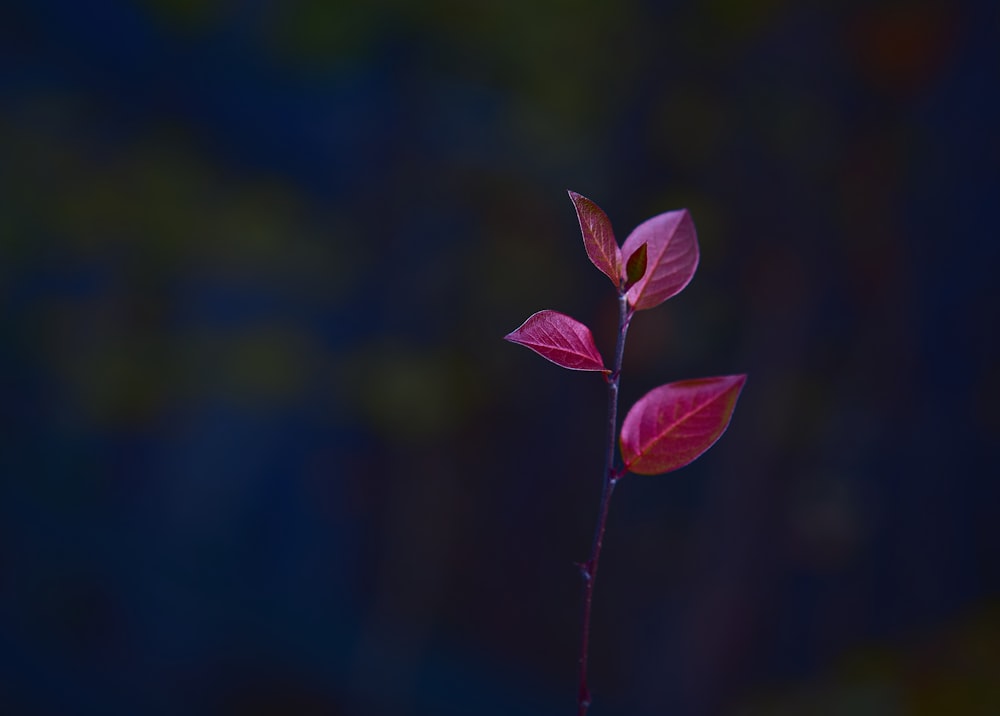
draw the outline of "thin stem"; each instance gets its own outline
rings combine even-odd
[[[612,371],[608,377],[608,402],[607,437],[602,492],[590,557],[580,568],[584,582],[583,611],[581,631],[580,675],[578,697],[578,716],[585,716],[590,705],[591,698],[587,683],[590,628],[593,594],[611,499],[615,486],[623,473],[614,470],[615,449],[617,434],[617,411],[620,376],[626,335],[633,313],[629,308],[625,294],[622,290],[619,294],[619,326]]]

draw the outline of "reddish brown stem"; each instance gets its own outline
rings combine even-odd
[[[624,473],[616,471],[614,467],[617,432],[617,411],[619,386],[625,339],[632,315],[624,290],[619,293],[619,327],[612,371],[608,376],[608,403],[607,436],[601,500],[589,559],[579,566],[584,581],[583,612],[581,630],[580,674],[578,696],[578,716],[585,716],[591,702],[591,696],[587,683],[587,674],[593,594],[611,499],[615,486]]]

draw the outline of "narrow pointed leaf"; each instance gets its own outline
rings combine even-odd
[[[690,463],[710,448],[728,427],[737,399],[746,380],[746,374],[674,382],[655,388],[636,402],[623,421],[620,438],[621,455],[627,470],[637,474],[654,475],[673,471]]]
[[[647,264],[647,244],[643,243],[630,255],[626,263],[626,285],[630,287],[640,280],[646,274]]]
[[[575,207],[588,257],[597,268],[610,278],[617,289],[620,285],[621,277],[622,253],[614,236],[610,221],[605,213],[592,201],[570,190],[569,195]]]
[[[689,283],[695,272],[699,258],[699,251],[694,223],[686,209],[668,212],[655,216],[642,223],[628,236],[621,249],[622,255],[631,256],[644,242],[647,246],[647,269],[644,276],[628,289],[628,302],[636,310],[650,309],[677,294]]]
[[[606,371],[603,360],[594,342],[590,329],[582,323],[564,314],[551,310],[543,310],[532,315],[517,329],[505,336],[505,340],[525,346],[552,362],[562,367],[574,370],[591,371]]]

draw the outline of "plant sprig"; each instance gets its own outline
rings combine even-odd
[[[619,311],[618,331],[612,365],[607,367],[588,326],[558,311],[545,310],[535,313],[504,339],[527,347],[548,360],[567,369],[602,373],[608,385],[607,437],[600,504],[589,558],[579,566],[584,585],[579,664],[578,716],[585,716],[592,700],[587,678],[593,594],[612,494],[618,482],[628,473],[654,475],[674,471],[692,462],[710,448],[727,429],[747,375],[741,374],[679,381],[662,385],[648,392],[633,405],[617,431],[618,399],[625,339],[635,312],[654,308],[683,290],[693,277],[700,257],[695,227],[687,209],[666,212],[650,218],[635,228],[619,248],[607,215],[592,201],[570,190],[589,260],[610,279],[617,292]]]

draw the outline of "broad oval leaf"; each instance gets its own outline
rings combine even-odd
[[[604,366],[603,359],[594,342],[590,329],[582,323],[566,315],[553,310],[542,310],[532,315],[519,327],[504,337],[508,341],[526,346],[548,360],[562,367],[574,370],[607,372]]]
[[[686,209],[667,212],[653,217],[641,224],[628,236],[621,248],[622,256],[630,257],[643,244],[647,244],[647,268],[644,276],[628,289],[628,302],[636,310],[651,309],[675,295],[685,288],[695,273],[699,259],[699,250],[694,223]]]
[[[636,402],[623,421],[620,438],[621,453],[626,469],[636,474],[655,475],[673,471],[690,463],[710,448],[728,427],[737,399],[746,380],[746,375],[727,376],[679,381],[655,388]]]
[[[611,279],[616,288],[620,287],[622,267],[622,252],[617,243],[608,217],[594,202],[573,191],[568,191],[569,195],[575,207],[587,254],[593,264]]]

